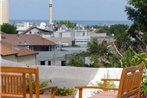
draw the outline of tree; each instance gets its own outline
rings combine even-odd
[[[15,26],[10,24],[5,23],[0,26],[2,32],[10,34],[17,34],[16,27]]]
[[[147,45],[147,0],[129,0],[128,2],[128,6],[126,6],[126,11],[128,15],[128,17],[132,22],[133,20],[133,23],[128,32],[129,32],[130,36],[133,40],[132,45],[134,49],[138,52],[141,51],[145,51],[145,48],[147,47],[143,47]]]
[[[104,42],[100,44],[97,42],[97,39],[93,39],[92,41],[88,43],[88,47],[87,51],[89,55],[92,62],[92,65],[96,67],[104,67],[105,63],[107,63],[107,58],[106,60],[108,53],[108,51],[107,44]]]
[[[58,21],[60,22],[56,22],[56,24],[63,25],[63,24],[70,28],[74,28],[76,25],[77,24],[70,21]]]
[[[109,29],[109,31],[115,35],[120,35],[118,34],[122,33],[126,32],[129,27],[128,25],[120,24],[114,24],[116,25],[111,25]]]
[[[117,24],[115,25],[111,25],[109,29],[109,32],[110,30],[111,34],[114,34],[114,37],[116,41],[115,42],[116,45],[120,52],[121,51],[125,51],[128,46],[129,42],[127,29],[130,27],[127,25],[121,24]]]
[[[126,11],[128,15],[128,18],[134,22],[132,26],[134,30],[144,31],[143,32],[145,31],[146,33],[147,29],[147,0],[129,0],[128,3],[130,5],[126,6]]]
[[[69,61],[67,65],[79,67],[84,67],[85,66],[84,61],[82,56],[78,54],[73,54],[71,58],[70,57]]]

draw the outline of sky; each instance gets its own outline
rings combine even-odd
[[[121,21],[127,20],[127,16],[125,11],[125,5],[127,5],[127,0],[53,0],[53,20],[103,20],[113,21],[116,20],[123,20]],[[9,3],[10,19],[21,20],[48,20],[49,14],[49,0],[9,0]]]

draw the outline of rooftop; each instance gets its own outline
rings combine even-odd
[[[43,32],[40,33],[46,34],[53,33],[53,32],[49,30],[36,27],[32,26],[34,27],[31,27],[26,30],[25,30],[23,34],[24,34],[35,28],[36,29],[37,29]]]
[[[0,55],[5,56],[10,55],[14,55],[21,56],[28,55],[37,54],[37,52],[35,52],[26,48],[17,46],[15,46],[6,42],[2,41],[0,41],[0,46],[1,44],[0,51]]]
[[[12,34],[0,33],[1,39],[6,42],[14,45],[56,45],[54,42],[41,37],[42,36],[37,35],[33,35],[19,34]]]

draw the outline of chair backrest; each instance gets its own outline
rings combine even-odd
[[[39,98],[39,72],[38,67],[33,68],[21,67],[4,66],[0,66],[0,97],[3,98],[26,98],[26,82],[29,80],[29,94],[30,98],[33,98],[33,86],[32,88],[33,77],[35,77],[35,81],[36,87],[35,91],[36,93],[36,98]],[[28,77],[28,80],[27,79]]]
[[[119,85],[118,98],[129,98],[131,96],[137,96],[133,98],[140,98],[140,88],[142,77],[144,65],[139,65],[137,66],[130,67],[128,68],[124,68],[122,72],[120,83]]]

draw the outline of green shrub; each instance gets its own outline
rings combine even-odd
[[[147,76],[144,76],[142,80],[141,89],[141,93],[144,93],[147,97]]]
[[[142,80],[141,85],[141,94],[143,94],[147,96],[147,69],[145,68]]]
[[[147,94],[147,68],[146,70],[147,66],[147,54],[145,53],[137,53],[139,54],[134,55],[131,61],[132,65],[136,65],[141,64],[141,63],[145,65],[144,72],[141,84],[141,95],[143,92],[146,96]]]
[[[115,82],[109,81],[108,81],[106,85],[106,87],[111,88],[112,88],[116,87],[114,83]],[[99,82],[96,84],[100,87],[103,87],[104,86],[103,82]]]
[[[74,95],[75,93],[75,89],[71,88],[67,88],[65,87],[63,88],[58,88],[55,93],[55,95],[59,96],[63,96]]]

